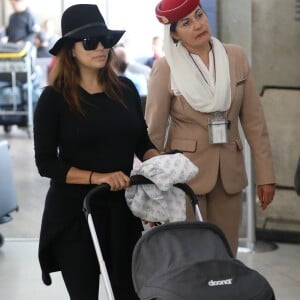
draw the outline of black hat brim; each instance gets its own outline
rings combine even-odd
[[[95,27],[84,29],[73,34],[66,36],[61,37],[54,45],[49,51],[52,55],[56,56],[68,40],[78,40],[89,37],[89,38],[94,37],[98,37],[105,38],[106,40],[106,46],[107,48],[111,48],[118,43],[118,42],[121,38],[125,32],[124,30],[110,30],[101,26],[99,27],[95,26]]]

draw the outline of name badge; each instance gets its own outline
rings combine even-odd
[[[229,122],[227,118],[226,117],[224,112],[215,112],[213,113],[212,113],[208,120],[208,125],[209,143],[212,144],[223,144],[228,142],[228,134]]]

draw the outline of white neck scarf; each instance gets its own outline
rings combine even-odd
[[[170,29],[170,24],[164,26],[164,46],[165,56],[171,71],[171,88],[175,95],[183,95],[186,100],[194,110],[206,113],[218,111],[225,111],[229,109],[231,102],[231,97],[230,78],[228,57],[224,47],[220,41],[213,37],[211,39],[215,61],[214,67],[216,76],[214,85],[212,85],[211,80],[207,80],[205,76],[207,69],[204,64],[197,62],[194,55],[190,55],[184,46],[180,42],[176,45],[171,38]]]

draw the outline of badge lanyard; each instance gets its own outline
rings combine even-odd
[[[228,134],[229,122],[224,112],[217,111],[210,114],[210,116],[208,120],[208,129],[209,143],[212,144],[220,144],[227,143],[228,141]],[[190,56],[193,62],[199,71],[201,75],[205,82],[209,85],[209,83],[203,73],[201,69],[196,62],[191,54],[189,53]],[[215,57],[213,49],[211,44],[212,55],[213,54],[214,73],[215,77],[214,78],[216,82],[216,70]]]

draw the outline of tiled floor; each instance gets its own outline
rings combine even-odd
[[[40,272],[37,258],[38,236],[44,198],[48,182],[49,181],[38,176],[33,160],[33,150],[32,139],[29,139],[25,131],[14,128],[12,135],[6,136],[0,128],[0,140],[5,139],[9,141],[18,203],[20,208],[18,212],[12,212],[13,221],[0,225],[0,232],[5,236],[5,243],[0,249],[0,300],[46,300],[51,299],[64,300],[68,299],[60,274],[56,273],[52,275],[53,283],[50,287],[44,286],[41,281]],[[238,257],[250,267],[257,270],[266,277],[274,289],[277,300],[300,300],[300,244],[279,244],[276,250],[266,250],[262,242],[257,242],[254,252],[248,253],[240,251]],[[102,295],[101,300],[106,299]]]
[[[34,299],[39,300],[67,300],[68,296],[59,273],[55,273],[51,276],[53,281],[52,285],[48,287],[42,284],[40,275],[40,271],[37,259],[37,240],[28,239],[22,240],[8,239],[0,250],[0,300],[30,300]],[[280,244],[277,250],[269,252],[259,253],[239,253],[239,258],[250,267],[255,269],[267,278],[275,292],[277,300],[300,300],[300,245]],[[107,299],[101,296],[101,300]]]
[[[37,240],[24,240],[23,241],[13,240],[7,240],[0,250],[0,300],[27,300],[31,299],[44,300],[56,299],[59,300],[68,299],[67,294],[64,288],[63,283],[58,273],[52,276],[53,282],[52,286],[48,287],[42,284],[39,267],[37,259]]]

